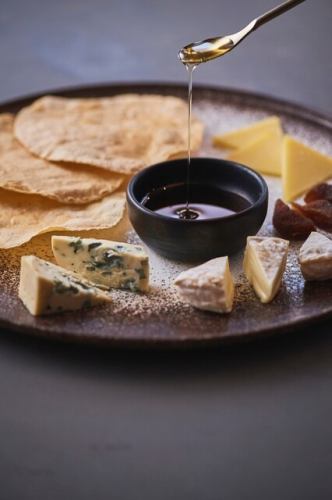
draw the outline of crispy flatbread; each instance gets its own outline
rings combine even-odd
[[[180,99],[172,96],[127,94],[123,94],[114,97],[102,98],[79,98],[73,99],[50,96],[44,96],[19,112],[15,121],[15,134],[18,140],[31,152],[47,160],[91,165],[122,174],[131,174],[143,167],[185,153],[187,146],[187,130],[188,110],[187,103]],[[203,125],[197,118],[192,117],[191,145],[193,150],[199,149],[202,141]]]
[[[11,190],[24,193],[39,194],[63,203],[78,204],[85,204],[100,199],[116,190],[122,184],[123,176],[106,172],[95,168],[78,169],[77,164],[73,166],[53,163],[33,155],[20,144],[15,138],[13,132],[14,116],[9,114],[0,114],[0,187]]]
[[[121,192],[115,193],[91,204],[82,206],[62,205],[52,200],[36,195],[27,195],[0,189],[0,248],[8,249],[18,246],[28,241],[34,236],[38,234],[53,231],[72,231],[105,229],[115,226],[122,218],[125,207],[125,194]]]

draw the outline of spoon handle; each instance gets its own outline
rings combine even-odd
[[[291,9],[297,5],[303,2],[305,0],[289,0],[272,9],[257,18],[254,26],[252,30],[253,31],[257,29],[257,28],[270,21],[276,17]]]

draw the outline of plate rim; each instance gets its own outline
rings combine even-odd
[[[0,101],[0,113],[2,108],[15,106],[22,107],[28,103],[46,95],[62,95],[80,92],[102,91],[111,88],[115,90],[127,88],[128,90],[140,87],[153,90],[160,88],[168,87],[180,91],[186,91],[188,86],[184,83],[171,81],[150,80],[144,81],[139,80],[137,81],[115,81],[110,83],[104,82],[95,83],[90,83],[82,85],[73,85],[50,88],[43,91],[39,91],[17,96],[17,97],[6,99]],[[313,107],[304,105],[284,98],[280,98],[268,93],[254,91],[236,87],[222,86],[199,83],[193,87],[199,91],[208,91],[227,94],[234,96],[245,97],[252,99],[257,99],[263,103],[269,103],[282,108],[284,113],[300,115],[302,119],[309,121],[314,121],[317,126],[317,120],[322,127],[332,128],[332,115],[330,116]]]
[[[138,338],[130,337],[113,337],[83,336],[63,331],[61,333],[38,328],[32,326],[15,324],[10,321],[0,318],[0,329],[24,335],[28,335],[53,341],[60,341],[68,343],[91,344],[115,348],[161,348],[165,349],[194,348],[219,345],[226,345],[259,340],[279,334],[294,332],[302,328],[332,318],[332,309],[306,318],[300,318],[291,323],[274,326],[263,330],[222,337],[213,335],[200,338],[178,336],[171,339],[163,337]],[[0,101],[0,113],[7,112],[11,108],[18,110],[44,95],[73,96],[78,93],[85,94],[96,93],[100,95],[107,95],[120,93],[133,92],[137,93],[139,88],[152,93],[165,92],[166,88],[179,93],[187,92],[187,84],[171,81],[116,81],[109,83],[105,82],[93,84],[77,85],[53,88],[40,92],[36,92]],[[194,88],[201,92],[209,92],[229,95],[235,98],[258,102],[280,110],[284,114],[291,115],[332,132],[332,117],[313,108],[268,94],[244,89],[197,83]]]
[[[218,337],[214,335],[206,336],[202,338],[186,337],[180,337],[170,339],[163,337],[138,338],[130,337],[83,336],[67,332],[55,332],[51,330],[43,330],[25,325],[16,325],[6,320],[0,319],[0,330],[4,330],[7,334],[12,333],[44,340],[76,345],[88,345],[100,347],[104,347],[124,349],[157,350],[190,349],[218,346],[227,346],[264,340],[279,335],[294,334],[298,333],[300,329],[321,323],[332,318],[332,311],[326,311],[317,315],[313,315],[307,318],[297,320],[290,324],[285,324],[254,332],[229,335],[224,337]]]

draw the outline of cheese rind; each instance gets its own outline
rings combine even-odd
[[[322,234],[314,231],[309,236],[302,246],[299,253],[299,263],[303,277],[307,280],[317,280],[319,281],[332,279],[332,240]]]
[[[280,119],[276,116],[272,116],[254,123],[248,126],[243,127],[221,135],[217,135],[213,137],[213,145],[219,147],[229,149],[243,148],[255,141],[263,135],[272,132],[282,133],[281,124]]]
[[[273,300],[279,290],[286,265],[289,241],[280,238],[272,237],[247,237],[247,244],[244,257],[243,266],[245,274],[248,280],[253,287],[256,294],[260,299],[262,303],[267,303]]]
[[[174,283],[181,298],[186,302],[199,309],[221,313],[228,313],[232,311],[234,296],[234,284],[229,265],[228,257],[219,257],[211,260],[203,264],[190,269],[183,272],[175,279]]]
[[[282,148],[282,175],[283,195],[284,201],[291,201],[298,197],[315,185],[327,179],[332,176],[332,158],[322,154],[297,141],[292,136],[284,136]]]
[[[56,260],[59,265],[82,276],[96,285],[107,289],[114,288],[127,289],[133,291],[147,291],[149,287],[149,261],[148,256],[142,247],[125,243],[99,239],[70,237],[53,235],[52,238],[52,249]]]
[[[281,130],[276,129],[260,136],[242,148],[236,150],[229,155],[228,158],[233,161],[244,164],[261,173],[269,175],[281,175],[281,156],[282,134]]]
[[[39,315],[57,313],[70,310],[76,310],[102,303],[111,301],[110,296],[92,285],[87,281],[83,279],[79,279],[76,275],[65,270],[54,264],[45,261],[35,256],[31,255],[21,257],[21,264],[19,290],[19,296],[29,311],[33,315]]]

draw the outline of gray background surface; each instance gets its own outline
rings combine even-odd
[[[332,321],[287,336],[222,350],[174,353],[113,352],[51,344],[2,332],[0,338],[0,500],[34,499],[191,500],[260,500],[331,499],[332,428],[332,340]],[[185,81],[186,74],[176,59],[177,48],[193,40],[237,30],[251,18],[274,5],[272,0],[138,1],[0,0],[0,100],[62,86],[99,82],[151,80]],[[298,102],[330,114],[332,110],[331,26],[332,22],[332,0],[309,0],[304,4],[254,34],[233,55],[206,65],[195,74],[195,81],[259,91]]]

